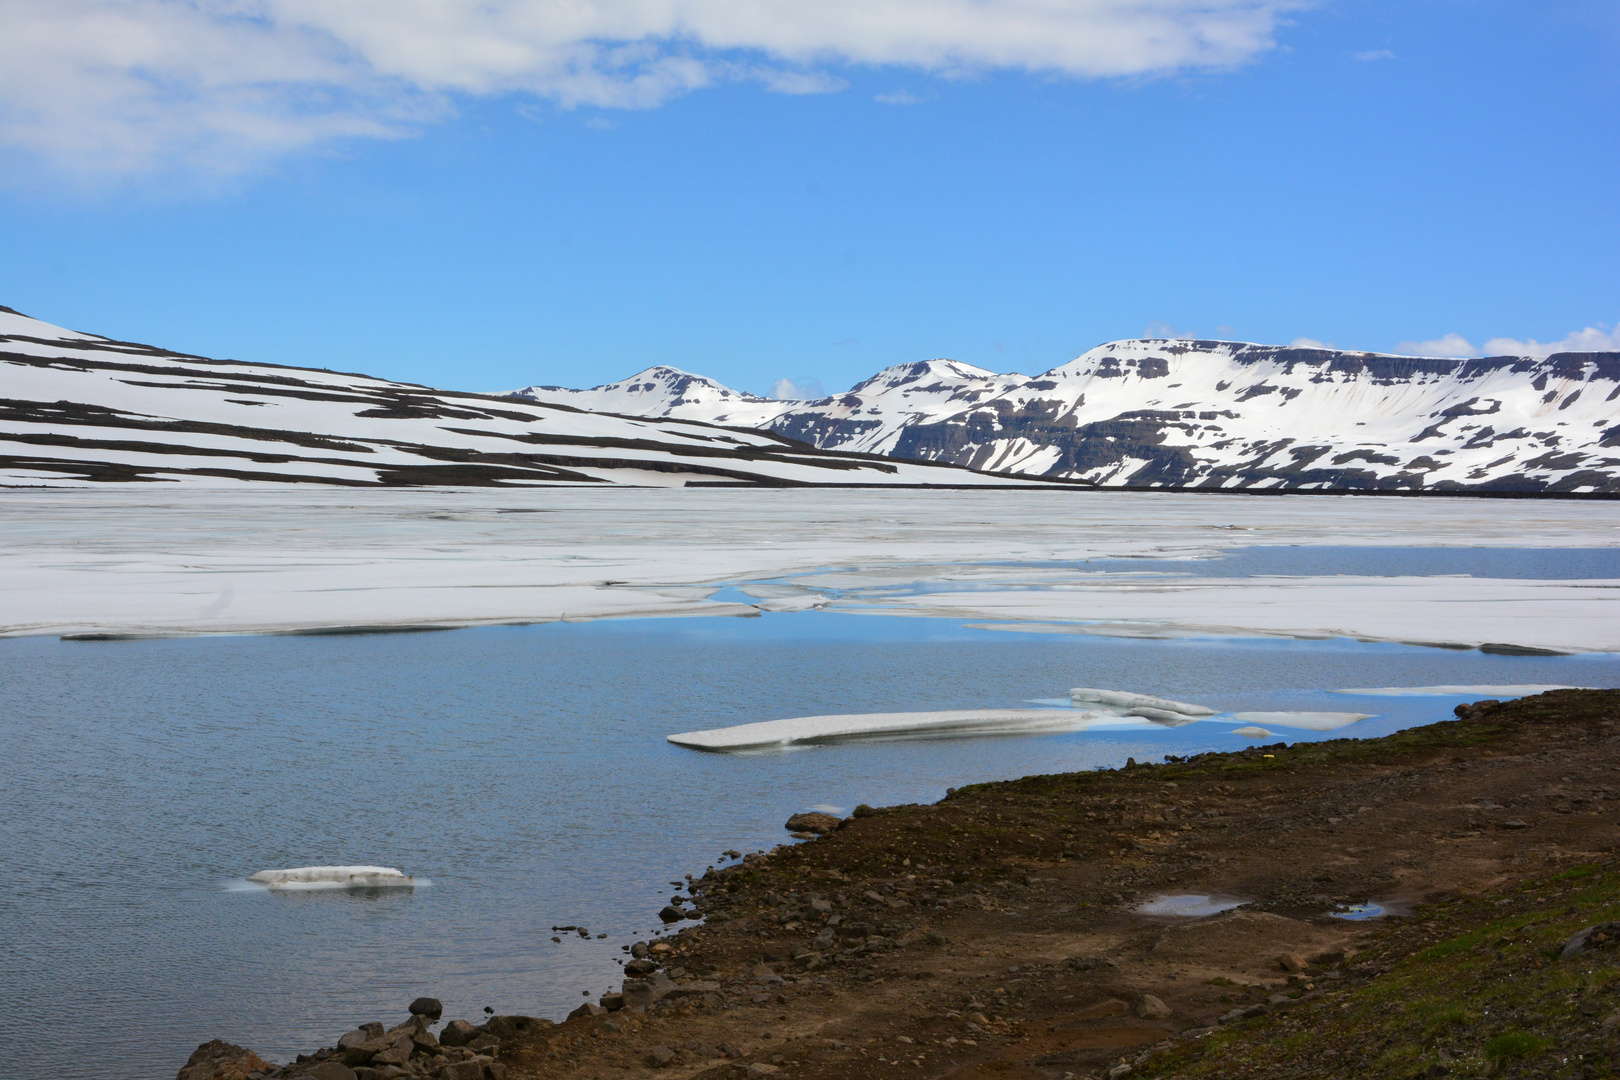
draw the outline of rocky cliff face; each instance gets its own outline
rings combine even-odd
[[[1620,493],[1620,353],[1561,353],[1546,357],[1424,358],[1195,340],[1133,340],[1107,344],[1040,376],[1001,375],[944,359],[892,367],[840,395],[815,401],[775,401],[745,395],[672,368],[653,368],[625,382],[583,391],[531,386],[517,396],[644,416],[671,416],[766,429],[822,447],[1114,486],[1325,490],[1496,491],[1539,493]]]

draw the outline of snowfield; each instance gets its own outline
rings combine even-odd
[[[892,366],[842,394],[815,401],[776,401],[739,393],[707,379],[662,365],[588,391],[535,385],[515,392],[519,398],[647,417],[676,417],[771,430],[828,449],[851,450],[1110,486],[1317,490],[1492,491],[1563,493],[1620,493],[1620,353],[1560,353],[1548,357],[1426,358],[1210,341],[1130,340],[1106,344],[1037,377],[997,373],[946,359]]]
[[[640,419],[589,413],[565,406],[450,392],[329,371],[215,360],[68,331],[0,307],[0,486],[71,486],[123,481],[225,485],[264,481],[351,486],[700,485],[704,484],[975,485],[1018,483],[958,468],[820,451],[764,431],[732,430],[680,419]]]

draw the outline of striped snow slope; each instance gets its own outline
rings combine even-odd
[[[641,415],[678,415],[763,427],[824,447],[847,447],[905,458],[1128,487],[1286,488],[1308,490],[1450,490],[1620,493],[1620,353],[1562,353],[1543,358],[1438,359],[1190,340],[1136,340],[1110,343],[1040,376],[998,375],[945,360],[890,368],[841,396],[813,402],[769,402],[732,393],[705,379],[699,395],[629,394],[624,386],[657,384],[668,369],[652,369],[625,383],[589,391],[593,407]],[[562,402],[570,394],[529,389],[528,397]]]
[[[733,430],[677,418],[642,419],[585,412],[566,406],[436,390],[353,374],[210,359],[69,331],[0,307],[0,486],[79,485],[111,481],[180,481],[217,484],[268,481],[355,485],[579,485],[800,484],[951,485],[1019,484],[959,468],[820,451],[765,431]]]

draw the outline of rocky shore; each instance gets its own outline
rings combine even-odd
[[[393,1025],[369,1023],[282,1067],[217,1040],[198,1048],[178,1080],[337,1080],[675,1077],[855,1080],[870,1077],[1080,1080],[1108,1076],[1392,1077],[1458,1075],[1609,1076],[1620,1070],[1620,868],[1615,817],[1620,793],[1620,691],[1560,691],[1514,702],[1459,707],[1458,719],[1381,738],[1268,746],[1110,771],[1044,776],[963,788],[936,804],[857,809],[850,818],[796,814],[786,825],[797,841],[701,874],[662,911],[668,933],[631,947],[620,989],[557,1020],[507,1015],[443,1023],[437,1000],[417,999]]]

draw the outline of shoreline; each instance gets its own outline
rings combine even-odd
[[[331,1048],[273,1071],[257,1058],[207,1056],[183,1080],[382,1080],[419,1075],[455,1080],[573,1080],[645,1077],[925,1078],[1198,1075],[1246,1052],[1245,1031],[1292,1026],[1300,1038],[1338,1047],[1308,1075],[1357,1077],[1386,1068],[1357,1049],[1340,1015],[1361,1017],[1356,1002],[1409,973],[1442,927],[1454,937],[1567,890],[1562,882],[1577,870],[1587,890],[1617,869],[1613,773],[1620,756],[1620,691],[1557,691],[1503,704],[1459,708],[1459,718],[1378,738],[1272,745],[1163,763],[967,786],[936,803],[859,810],[848,819],[794,819],[803,840],[688,878],[696,927],[670,907],[671,932],[628,959],[624,988],[562,1020],[497,1017],[378,1061],[379,1049]],[[1620,893],[1525,919],[1547,940],[1526,941],[1530,976],[1559,974],[1539,953],[1600,916],[1620,917]],[[1492,1033],[1457,1027],[1458,1051],[1414,1044],[1458,1076],[1504,1066],[1483,1049]],[[1182,893],[1247,901],[1204,919],[1142,913],[1152,898]],[[1564,1019],[1542,1021],[1554,1043],[1607,1038],[1576,999]],[[1334,917],[1335,907],[1381,903],[1386,917],[1362,921]],[[1460,1045],[1477,1034],[1476,1063]]]

